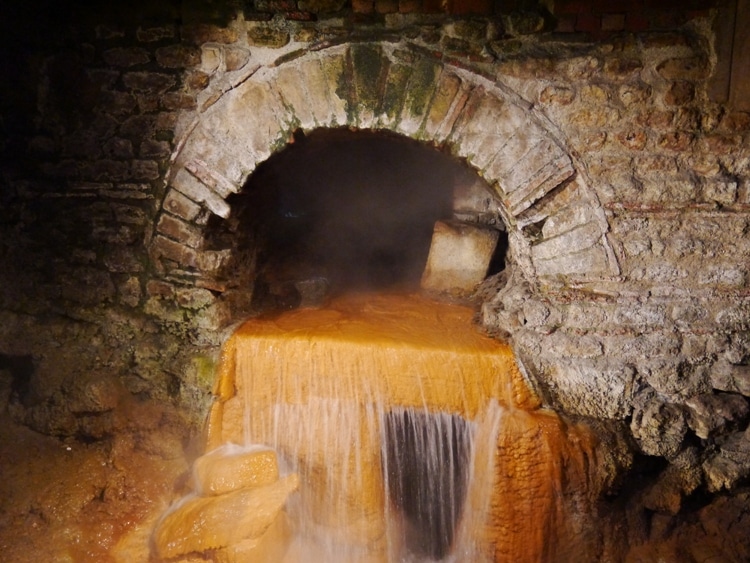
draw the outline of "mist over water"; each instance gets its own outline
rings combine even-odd
[[[320,130],[307,136],[299,135],[295,142],[263,164],[253,175],[249,189],[257,193],[259,200],[255,210],[264,226],[262,235],[267,244],[265,257],[261,261],[270,271],[280,271],[292,264],[329,279],[335,288],[373,289],[402,285],[417,287],[428,253],[435,220],[451,217],[453,188],[457,175],[467,173],[462,166],[439,152],[405,138],[366,131]]]

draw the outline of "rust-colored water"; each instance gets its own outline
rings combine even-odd
[[[585,504],[594,443],[584,430],[564,424],[554,413],[540,409],[540,402],[524,381],[508,345],[480,334],[473,325],[471,309],[410,295],[350,295],[334,301],[324,309],[300,309],[273,318],[253,319],[242,325],[225,345],[208,432],[208,449],[229,441],[246,445],[260,443],[274,447],[288,470],[300,474],[300,491],[292,495],[288,508],[297,535],[285,562],[353,563],[360,561],[540,561],[566,560],[581,533],[581,519],[567,510],[574,504],[579,512]],[[424,498],[431,487],[435,498]]]

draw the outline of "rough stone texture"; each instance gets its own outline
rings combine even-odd
[[[553,19],[535,13],[493,18],[463,18],[454,2],[439,13],[418,2],[394,3],[357,2],[354,20],[345,5],[337,14],[312,14],[292,3],[256,2],[240,18],[185,5],[183,18],[167,12],[113,14],[72,10],[65,24],[22,7],[3,18],[0,142],[0,274],[1,358],[30,362],[17,368],[16,417],[48,433],[102,437],[107,431],[106,410],[80,417],[77,404],[88,392],[74,383],[83,373],[110,373],[130,392],[181,403],[200,422],[209,397],[211,364],[225,327],[247,308],[221,270],[233,259],[224,245],[204,239],[205,226],[221,217],[233,222],[233,195],[257,166],[292,140],[296,128],[370,126],[413,137],[467,160],[495,190],[494,208],[505,223],[510,244],[504,281],[491,280],[481,292],[481,323],[488,332],[509,337],[531,380],[548,402],[569,414],[626,426],[643,452],[677,460],[686,447],[701,446],[688,464],[711,490],[740,486],[747,474],[746,397],[750,397],[750,271],[749,114],[709,97],[708,82],[714,63],[711,3],[698,2],[689,14],[671,2],[644,15],[632,2],[616,12],[603,12],[601,2],[555,2]],[[557,30],[534,32],[541,20]],[[320,10],[338,2],[312,2]]]
[[[470,294],[485,277],[498,239],[498,231],[467,224],[437,222],[434,229],[432,241],[421,283],[422,288],[429,291],[463,294]]]

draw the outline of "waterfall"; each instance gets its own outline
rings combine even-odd
[[[585,429],[570,425],[542,407],[525,382],[507,344],[483,336],[472,325],[472,310],[411,295],[350,295],[335,300],[325,309],[301,309],[245,322],[225,345],[208,430],[207,450],[231,442],[250,449],[258,443],[276,452],[280,474],[299,476],[299,489],[289,495],[283,512],[291,530],[284,549],[284,563],[425,563],[429,562],[476,563],[495,561],[555,561],[575,552],[572,536],[581,535],[581,518],[569,514],[568,505],[585,503],[590,469],[594,464],[594,443]]]

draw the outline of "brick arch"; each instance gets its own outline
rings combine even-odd
[[[240,191],[254,168],[288,143],[293,131],[335,127],[390,131],[448,149],[475,169],[493,189],[508,229],[514,255],[529,281],[559,279],[570,281],[618,275],[618,266],[606,237],[608,225],[601,207],[560,140],[533,106],[497,83],[444,62],[428,54],[387,43],[345,44],[311,52],[258,70],[230,90],[204,104],[173,154],[167,189],[151,243],[151,255],[160,273],[177,269],[210,279],[228,257],[228,251],[203,249],[203,234],[207,212],[226,218],[232,212],[225,198]]]

